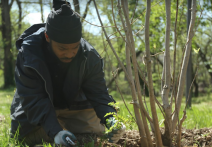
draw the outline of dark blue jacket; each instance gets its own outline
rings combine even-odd
[[[25,136],[37,126],[42,126],[48,135],[52,138],[62,129],[57,120],[54,106],[53,105],[53,93],[50,73],[45,62],[45,57],[43,52],[46,42],[44,34],[45,30],[45,24],[38,24],[32,26],[24,32],[16,42],[16,46],[19,51],[17,58],[15,70],[15,78],[17,90],[16,90],[11,107],[11,132],[14,136],[19,127],[19,139]],[[109,112],[115,112],[115,109],[109,106],[108,103],[114,101],[112,97],[109,96],[105,82],[103,68],[103,62],[100,56],[94,48],[85,40],[81,38],[80,47],[78,53],[79,63],[78,61],[79,66],[70,66],[67,73],[67,76],[64,83],[64,95],[70,110],[77,110],[90,108],[94,108],[97,115],[101,120],[101,123],[104,123],[104,115]]]

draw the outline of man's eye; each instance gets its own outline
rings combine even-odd
[[[79,46],[72,49],[74,49],[75,50],[79,48]]]

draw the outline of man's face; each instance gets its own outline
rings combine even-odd
[[[50,43],[52,49],[55,54],[59,59],[62,62],[67,63],[71,62],[76,55],[78,51],[80,45],[80,41],[76,42],[77,43],[68,44],[64,44],[56,42],[52,40],[50,40],[50,39],[46,33],[45,32],[46,41]]]

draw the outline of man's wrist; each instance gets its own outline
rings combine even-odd
[[[55,127],[54,131],[50,131],[48,136],[53,139],[54,139],[55,136],[61,131],[63,131],[62,127],[58,128],[60,127],[56,128]]]

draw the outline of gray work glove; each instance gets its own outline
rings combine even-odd
[[[118,122],[119,124],[117,126],[114,126],[116,124],[117,120],[113,117],[109,117],[111,118],[108,118],[106,122],[107,122],[106,125],[107,128],[109,129],[113,126],[115,127],[113,128],[111,132],[108,133],[109,142],[113,143],[117,143],[118,141],[123,135],[125,133],[126,127],[123,123],[119,122]]]
[[[77,140],[73,133],[72,133],[68,131],[64,130],[59,132],[55,135],[54,140],[55,144],[60,145],[64,145],[68,147],[71,147],[75,145]]]

